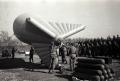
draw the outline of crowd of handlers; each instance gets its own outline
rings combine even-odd
[[[49,68],[49,72],[54,72],[55,67],[58,66],[58,68],[60,64],[59,61],[59,56],[61,56],[61,63],[63,64],[67,64],[68,63],[67,56],[69,56],[69,58],[70,70],[74,71],[73,70],[75,66],[76,54],[76,52],[77,50],[73,43],[70,44],[69,49],[69,55],[68,53],[68,49],[66,45],[64,44],[63,43],[63,42],[57,40],[57,41],[52,42],[51,46],[50,49],[51,47],[51,52],[50,53],[51,59]]]
[[[105,38],[107,39],[103,38],[89,39],[83,40],[79,40],[72,42],[74,41],[69,41],[65,42],[57,41],[53,42],[51,46],[52,46],[51,49],[51,61],[49,71],[50,72],[54,70],[56,62],[58,61],[57,57],[60,56],[61,56],[62,60],[62,63],[66,64],[67,63],[68,63],[66,59],[67,56],[69,56],[70,71],[71,70],[73,71],[74,70],[76,57],[84,57],[93,58],[98,56],[99,58],[99,56],[104,57],[113,58],[117,59],[115,58],[120,58],[120,38],[118,34],[117,36],[109,37]]]
[[[87,57],[102,56],[116,58],[120,58],[120,39],[119,35],[111,37],[110,36],[106,38],[100,38],[90,39],[82,40],[78,40],[74,42],[75,46],[77,49],[77,56],[83,56]],[[67,42],[67,44],[66,45],[72,44],[70,43],[72,42]],[[68,49],[69,51],[69,48]]]

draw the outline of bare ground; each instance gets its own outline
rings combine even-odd
[[[60,74],[58,70],[55,70],[55,73],[52,74],[48,73],[48,69],[46,67],[42,67],[38,64],[39,62],[39,60],[37,56],[34,57],[34,62],[37,64],[30,64],[28,61],[28,56],[27,56],[16,54],[16,58],[15,59],[7,58],[0,58],[0,81],[72,81],[71,73],[70,71],[66,71],[62,74]],[[114,59],[111,65],[110,65],[113,69],[115,72],[115,80],[113,81],[120,81],[120,60],[116,60]],[[68,68],[70,67],[68,65],[64,65]],[[34,68],[33,72],[30,67]]]

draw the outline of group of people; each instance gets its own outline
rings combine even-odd
[[[117,35],[112,37],[108,36],[107,38],[100,38],[90,39],[82,40],[82,41],[80,40],[76,42],[68,42],[68,41],[63,44],[58,44],[56,48],[56,44],[54,45],[53,45],[52,49],[60,50],[59,51],[56,56],[52,58],[51,66],[52,65],[54,65],[54,61],[56,62],[58,62],[54,60],[54,58],[57,59],[59,59],[56,57],[61,56],[62,60],[62,63],[68,63],[67,59],[66,58],[68,55],[70,59],[69,62],[71,71],[72,70],[73,70],[75,62],[76,56],[81,57],[81,56],[84,57],[91,57],[102,56],[114,58],[120,58],[120,39],[119,35]],[[55,53],[55,50],[54,51],[54,53],[51,51],[51,54],[56,54]],[[53,69],[56,67],[54,66],[52,69]]]
[[[51,43],[50,50],[50,60],[49,69],[49,73],[53,73],[56,67],[62,66],[60,65],[63,64],[68,64],[69,62],[70,67],[70,69],[72,72],[75,66],[75,63],[77,50],[74,44],[72,42],[69,47],[69,52],[68,50],[68,46],[67,46],[61,42],[55,41]],[[35,52],[33,47],[30,48],[29,58],[29,62],[32,63],[33,62],[33,58],[34,52]],[[69,60],[67,60],[67,57],[69,57]],[[58,58],[61,57],[61,59]]]
[[[70,69],[72,72],[75,66],[76,57],[78,56],[79,57],[83,56],[86,57],[104,56],[115,58],[119,57],[120,59],[120,38],[117,34],[117,36],[109,37],[105,39],[101,38],[91,39],[87,39],[83,41],[74,42],[70,43],[72,42],[64,42],[64,43],[56,41],[52,42],[50,49],[51,50],[50,53],[51,58],[49,68],[49,72],[54,72],[55,67],[59,65],[59,59],[60,61],[59,57],[61,57],[61,63],[64,64],[68,64],[69,62],[70,68]],[[30,53],[30,62],[33,62],[33,56],[34,50],[31,46]],[[68,59],[69,57],[69,61]]]
[[[120,58],[120,38],[118,34],[117,36],[109,37],[105,39],[101,38],[95,39],[90,39],[82,41],[78,41],[77,44],[78,42],[78,55],[81,56],[93,57],[96,56],[105,56],[115,58]]]
[[[51,48],[51,52],[50,55],[51,55],[51,59],[49,68],[49,72],[54,72],[55,67],[59,65],[59,59],[60,61],[59,56],[61,56],[61,62],[62,64],[66,64],[69,63],[70,65],[70,69],[72,72],[75,66],[76,56],[76,54],[77,50],[73,43],[71,43],[69,47],[69,52],[67,46],[66,45],[62,43],[57,43],[59,42],[56,41],[52,42]],[[67,56],[69,56],[69,61],[68,63]]]

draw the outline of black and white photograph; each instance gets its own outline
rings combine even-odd
[[[120,81],[120,0],[0,0],[0,81]]]

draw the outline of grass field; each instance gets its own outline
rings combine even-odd
[[[48,69],[46,67],[42,66],[39,64],[40,60],[38,56],[36,55],[34,56],[34,60],[35,64],[29,63],[29,57],[24,55],[25,54],[16,54],[15,57],[15,59],[7,58],[0,58],[0,81],[72,81],[71,73],[70,71],[66,71],[62,74],[60,74],[58,70],[54,71],[56,72],[52,74],[48,73]],[[113,68],[114,72],[115,70],[115,81],[120,81],[120,62],[119,60],[115,60],[115,58],[110,66]],[[67,67],[65,68],[69,68],[69,65],[68,64],[64,65]],[[34,69],[32,72],[31,68],[35,68]]]

